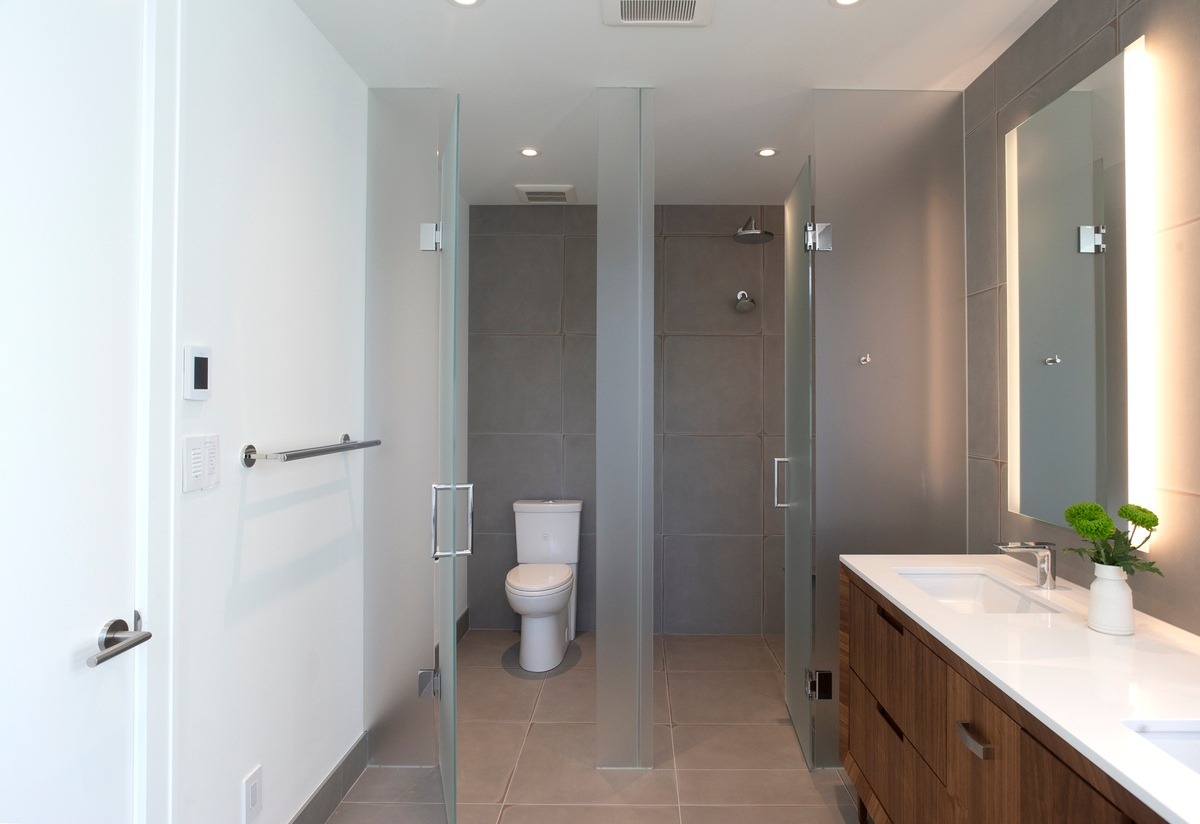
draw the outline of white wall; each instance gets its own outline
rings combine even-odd
[[[290,0],[207,0],[183,5],[181,65],[177,344],[212,345],[213,398],[204,402],[179,402],[177,435],[212,433],[222,437],[221,485],[213,491],[177,495],[173,667],[175,821],[179,824],[240,821],[241,780],[257,764],[263,764],[263,824],[289,821],[359,737],[363,728],[363,465],[374,458],[370,450],[288,464],[262,462],[248,471],[237,454],[245,443],[270,451],[332,443],[342,435],[375,437],[364,429],[364,327],[366,87]]]

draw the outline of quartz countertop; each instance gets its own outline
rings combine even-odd
[[[1060,579],[1055,590],[1045,591],[1033,586],[1035,570],[1030,564],[1002,555],[845,555],[840,561],[891,601],[917,623],[1167,821],[1200,824],[1200,775],[1125,725],[1125,721],[1187,720],[1200,723],[1200,637],[1138,611],[1133,636],[1105,636],[1086,627],[1088,589]],[[1051,603],[1062,612],[1007,614],[963,614],[945,605],[901,575],[899,571],[986,571],[1021,588],[1035,599]]]

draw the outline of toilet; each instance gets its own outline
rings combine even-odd
[[[578,566],[580,521],[582,506],[581,500],[518,500],[513,503],[515,521],[518,565],[508,572],[504,584],[510,607],[521,616],[519,663],[522,669],[532,672],[546,672],[562,663],[569,642],[575,635],[577,593],[575,584]]]

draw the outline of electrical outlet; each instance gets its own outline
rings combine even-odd
[[[242,824],[252,824],[258,820],[262,809],[262,794],[263,790],[262,771],[262,766],[258,765],[243,779],[243,811]]]

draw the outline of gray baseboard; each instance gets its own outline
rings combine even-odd
[[[325,824],[343,798],[366,768],[368,752],[368,738],[365,732],[350,749],[292,820],[290,824]]]
[[[463,638],[468,630],[470,625],[469,618],[469,607],[460,615],[456,623],[456,640],[460,642]]]

